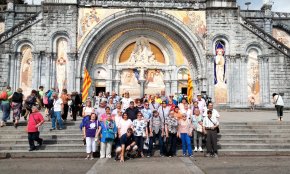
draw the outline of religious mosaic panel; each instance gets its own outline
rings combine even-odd
[[[78,38],[77,36],[78,43],[78,47],[81,45],[84,39],[89,32],[99,23],[105,18],[119,11],[124,10],[122,9],[109,9],[93,8],[81,8],[79,9],[78,28]]]
[[[224,56],[225,52],[225,46],[223,42],[219,41],[216,44],[215,49],[216,55],[214,58],[214,76],[215,94],[215,102],[218,104],[222,104],[227,103],[227,88],[226,69],[226,61]]]
[[[160,93],[160,91],[165,89],[164,79],[164,75],[162,71],[160,70],[147,70],[146,74],[146,78],[145,93],[151,95],[155,95],[156,93]]]
[[[32,54],[32,48],[28,45],[26,45],[21,48],[22,58],[21,64],[20,79],[20,85],[23,91],[24,96],[25,95],[29,95],[32,89],[32,73],[33,69],[32,62],[33,55]]]
[[[5,30],[5,23],[4,22],[0,22],[0,34],[4,32]]]
[[[207,29],[206,28],[206,16],[205,11],[179,11],[169,10],[165,10],[165,12],[172,15],[181,21],[194,33],[202,37],[206,34]]]
[[[260,88],[259,69],[258,58],[258,54],[257,50],[253,49],[251,49],[248,54],[248,63],[247,67],[248,77],[248,95],[249,101],[254,101],[255,104],[259,104],[260,102]]]
[[[68,44],[66,39],[62,38],[57,41],[57,56],[56,67],[56,71],[57,89],[58,87],[59,91],[62,91],[62,89],[66,89],[67,87],[67,68],[68,64],[67,53],[67,48]]]
[[[127,91],[131,92],[130,93],[130,97],[135,98],[141,97],[140,96],[140,85],[136,76],[136,75],[132,69],[127,69],[129,70],[122,70],[121,77],[120,94],[124,94]]]
[[[273,31],[273,36],[279,41],[283,43],[285,45],[290,48],[290,35],[288,34],[284,31],[279,29],[273,28],[272,33]]]

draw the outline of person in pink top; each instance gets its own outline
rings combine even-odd
[[[37,106],[32,106],[32,112],[29,116],[27,127],[28,137],[29,144],[30,148],[29,151],[37,150],[36,149],[36,145],[35,147],[34,141],[37,141],[39,145],[38,148],[40,148],[42,144],[43,140],[44,139],[39,138],[39,134],[40,134],[39,130],[38,130],[40,126],[44,123],[44,119],[42,115],[38,110]]]
[[[196,100],[198,103],[198,107],[200,111],[200,112],[202,116],[206,108],[206,103],[204,99],[202,98],[201,94],[197,94],[197,99]]]
[[[177,137],[181,138],[182,142],[182,146],[183,156],[187,156],[186,149],[188,152],[188,156],[192,158],[193,158],[193,156],[191,144],[190,138],[192,135],[193,127],[189,120],[188,121],[187,116],[186,114],[182,114],[182,118],[183,119],[179,120],[178,128]]]
[[[114,117],[111,115],[111,111],[110,107],[107,106],[105,109],[105,113],[101,115],[100,121],[104,122],[105,121],[107,120],[108,116],[109,115],[113,117],[111,117],[114,121]]]

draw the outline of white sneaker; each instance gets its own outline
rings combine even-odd
[[[111,157],[111,155],[108,155],[105,157],[110,159]]]
[[[104,156],[100,156],[100,159],[104,159],[106,157]]]
[[[198,150],[196,146],[194,149],[194,152],[198,152],[196,151]]]
[[[203,151],[202,147],[199,147],[198,150],[199,152],[203,152]]]

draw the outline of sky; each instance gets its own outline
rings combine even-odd
[[[272,11],[279,12],[285,12],[290,13],[290,0],[272,0],[274,3],[272,9]],[[249,10],[260,10],[263,4],[263,0],[237,0],[238,4],[241,8],[242,9],[246,10],[248,8],[245,5],[246,2],[251,2],[251,5],[249,6]]]

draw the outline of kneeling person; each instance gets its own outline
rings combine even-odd
[[[135,139],[133,134],[133,130],[132,128],[128,128],[126,133],[121,136],[120,141],[120,145],[116,147],[116,155],[115,159],[117,159],[119,155],[120,157],[120,162],[124,162],[125,152],[133,152],[137,150],[138,148],[136,144]]]

